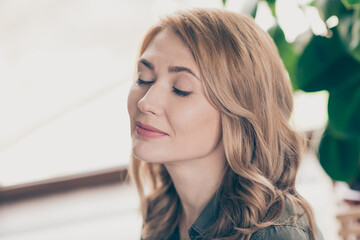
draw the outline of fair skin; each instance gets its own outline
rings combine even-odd
[[[132,151],[135,157],[144,161],[164,164],[170,175],[181,201],[183,210],[180,222],[180,239],[189,239],[188,230],[194,222],[220,185],[225,169],[226,161],[222,138],[220,112],[211,105],[205,95],[197,65],[188,47],[179,36],[169,30],[163,30],[155,36],[139,59],[136,79],[131,87],[128,98],[128,109],[131,123]],[[140,133],[136,122],[152,126],[165,134],[154,134],[158,137],[149,137]],[[151,135],[155,133],[146,131]]]

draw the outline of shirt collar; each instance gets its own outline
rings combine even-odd
[[[210,200],[198,217],[194,223],[190,228],[188,231],[190,237],[200,236],[206,234],[211,226],[217,219],[220,199],[220,195],[218,191],[217,191]]]

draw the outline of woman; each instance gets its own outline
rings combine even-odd
[[[140,194],[143,219],[142,239],[318,239],[312,211],[309,205],[295,190],[295,180],[304,140],[290,128],[288,122],[292,109],[292,92],[288,77],[272,39],[248,17],[224,10],[198,9],[177,12],[164,18],[147,32],[140,49],[136,78],[128,95],[128,109],[131,123],[132,149],[132,174]]]

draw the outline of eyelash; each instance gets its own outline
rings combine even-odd
[[[173,92],[177,95],[183,97],[189,96],[192,93],[190,92],[182,91],[174,87],[173,88]],[[140,79],[138,79],[136,83],[139,85],[148,86],[146,85],[150,85],[155,82],[153,81],[144,81]]]

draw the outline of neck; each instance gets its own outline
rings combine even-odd
[[[204,157],[196,159],[180,161],[178,162],[166,163],[165,165],[171,177],[182,204],[182,215],[180,223],[180,232],[190,228],[219,187],[225,171],[226,160],[225,159],[224,152],[221,148],[223,147],[221,141],[216,148],[221,150],[216,151],[216,149],[210,154]]]

